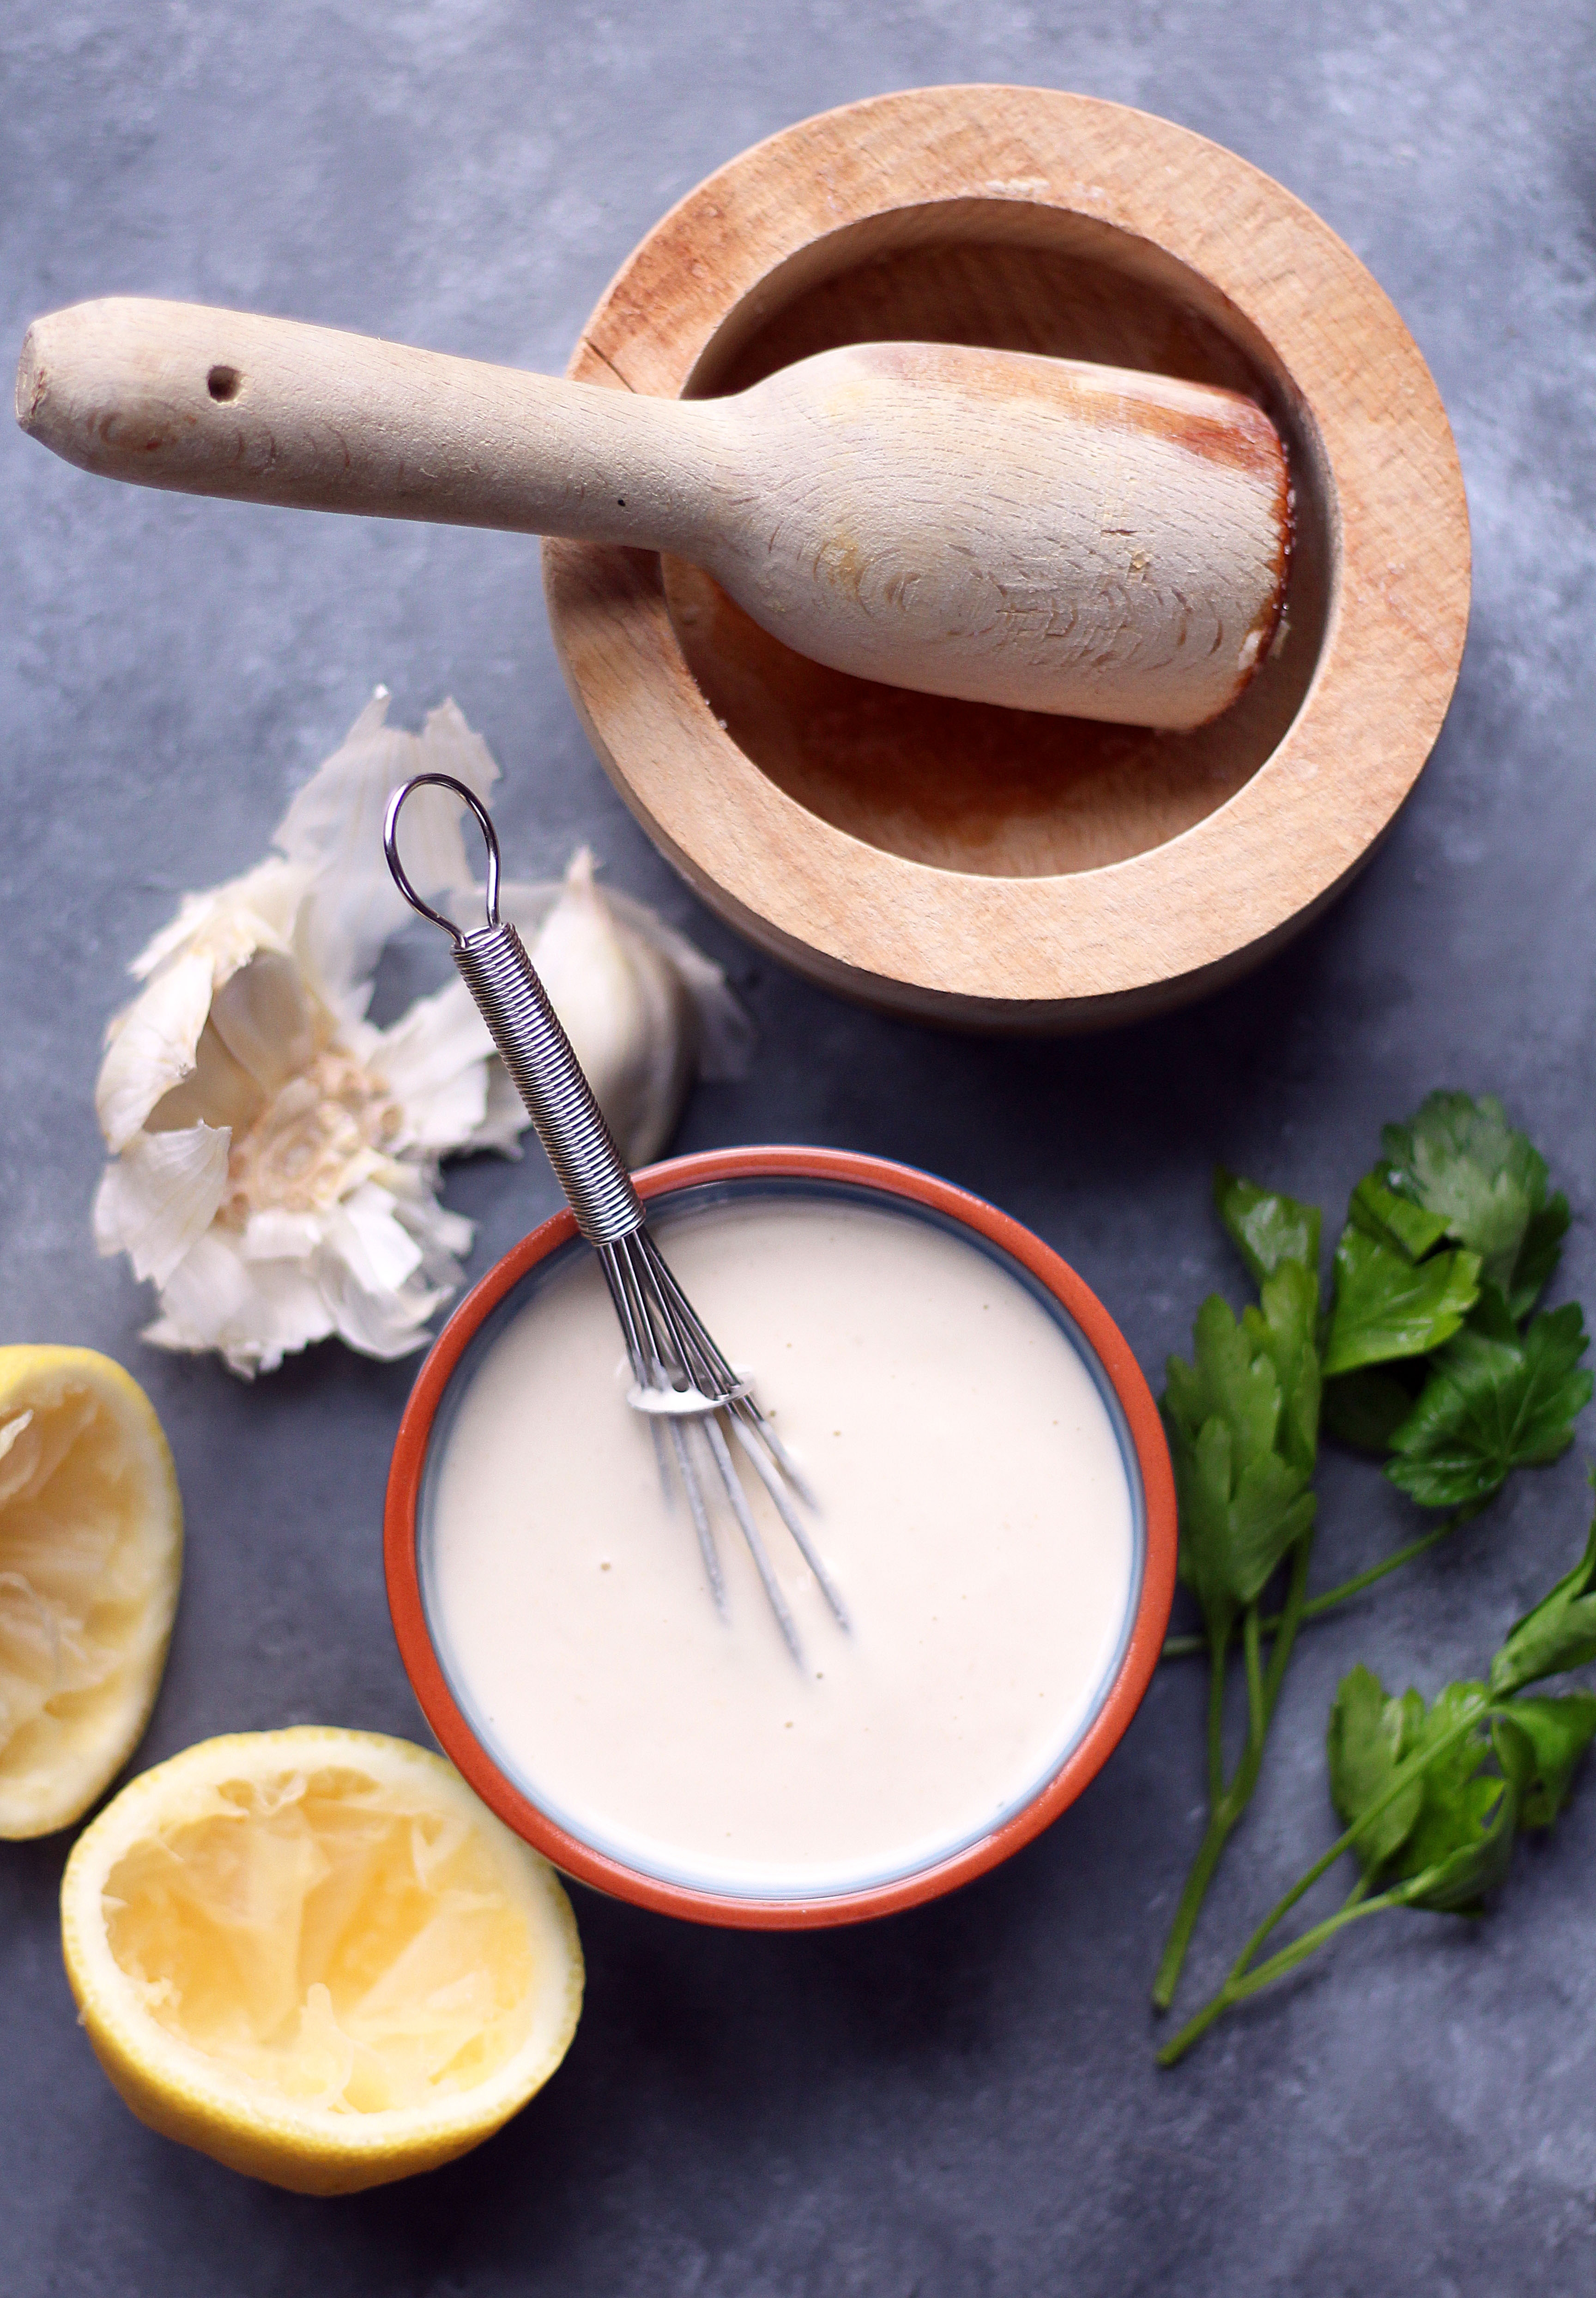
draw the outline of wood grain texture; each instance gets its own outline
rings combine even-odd
[[[881,1007],[972,1028],[1091,1028],[1179,1002],[1253,964],[1329,901],[1383,837],[1427,757],[1455,682],[1468,612],[1468,530],[1461,479],[1443,409],[1416,346],[1377,284],[1319,218],[1244,161],[1170,123],[1100,101],[1042,90],[969,87],[912,91],[820,115],[742,154],[691,194],[643,241],[602,299],[572,360],[572,376],[619,391],[713,396],[832,344],[881,338],[980,343],[1161,370],[1258,397],[1288,443],[1296,525],[1285,624],[1267,665],[1235,709],[1195,735],[1160,735],[957,704],[923,705],[798,661],[751,626],[700,576],[640,552],[547,543],[545,588],[566,679],[599,755],[642,823],[713,908],[809,977]]]
[[[835,670],[944,696],[1121,723],[1191,729],[1219,715],[1253,679],[1279,616],[1290,528],[1285,453],[1269,417],[1248,397],[1200,382],[993,348],[897,341],[821,349],[727,395],[694,401],[620,393],[280,319],[154,300],[113,297],[46,314],[29,329],[17,374],[17,417],[28,433],[79,467],[137,484],[292,507],[472,525],[676,551],[706,569],[762,628]]]

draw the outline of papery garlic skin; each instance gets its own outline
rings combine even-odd
[[[136,1273],[159,1285],[161,1312],[145,1337],[175,1350],[218,1349],[236,1372],[272,1369],[285,1353],[335,1333],[365,1354],[393,1358],[425,1344],[426,1321],[459,1284],[473,1228],[437,1203],[438,1159],[444,1152],[513,1143],[500,1096],[490,1096],[491,1046],[462,983],[419,1002],[388,1032],[365,1021],[381,946],[409,914],[383,860],[380,821],[391,787],[418,772],[449,772],[486,799],[498,769],[451,702],[431,713],[419,737],[385,726],[387,696],[379,690],[341,747],[297,796],[275,836],[282,853],[236,880],[184,900],[176,921],[153,939],[131,969],[146,987],[111,1027],[95,1096],[103,1129],[113,1152],[95,1200],[94,1229],[102,1253],[128,1252]],[[454,800],[427,790],[407,819],[407,856],[417,883],[434,897],[470,882]]]
[[[136,1134],[125,1145],[120,1159],[107,1167],[95,1198],[95,1220],[96,1242],[102,1253],[127,1251],[137,1277],[163,1285],[212,1222],[227,1186],[230,1130],[200,1122],[186,1128],[157,1134]]]
[[[144,1337],[176,1351],[217,1350],[242,1375],[274,1368],[285,1354],[335,1334],[363,1354],[393,1359],[426,1343],[426,1322],[458,1286],[473,1226],[438,1203],[440,1158],[486,1147],[513,1154],[528,1119],[461,980],[419,998],[386,1030],[366,1021],[376,957],[410,913],[386,871],[380,833],[391,789],[418,773],[448,773],[486,801],[499,769],[451,701],[429,714],[419,737],[385,725],[387,695],[380,688],[344,741],[294,798],[273,838],[280,852],[242,877],[185,901],[130,969],[145,987],[110,1026],[95,1102],[112,1151],[95,1204],[95,1243],[160,1287],[160,1313]],[[752,1030],[719,969],[642,905],[598,888],[585,847],[560,885],[503,885],[500,913],[519,926],[629,1164],[647,1163],[666,1145],[693,1075],[737,1076],[747,1069]],[[405,866],[418,893],[465,916],[474,904],[458,801],[425,789],[405,811]]]

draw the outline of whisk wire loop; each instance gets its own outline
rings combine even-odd
[[[398,852],[397,839],[399,819],[404,805],[417,789],[426,787],[441,787],[467,805],[484,835],[486,850],[485,905],[487,926],[498,925],[500,852],[492,820],[478,798],[464,784],[448,775],[430,771],[413,777],[392,794],[385,814],[384,831],[385,858],[400,892],[415,910],[451,935],[458,945],[465,937],[457,922],[428,904],[416,890],[404,869]]]

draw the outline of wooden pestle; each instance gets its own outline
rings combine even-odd
[[[1203,723],[1234,701],[1267,651],[1280,613],[1289,543],[1289,484],[1283,446],[1266,414],[1240,394],[1154,375],[986,349],[902,342],[853,345],[807,358],[737,395],[683,401],[572,383],[275,318],[164,302],[120,298],[82,303],[36,320],[22,347],[15,401],[21,427],[80,467],[144,484],[272,504],[485,526],[674,552],[704,567],[765,629],[806,655],[860,676],[930,692],[1052,713],[1179,730]]]

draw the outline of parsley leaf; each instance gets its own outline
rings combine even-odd
[[[1344,1824],[1351,1828],[1392,1783],[1398,1764],[1412,1747],[1423,1724],[1424,1705],[1421,1695],[1411,1690],[1400,1699],[1387,1697],[1378,1679],[1367,1668],[1359,1665],[1342,1680],[1331,1708],[1326,1736],[1332,1802]],[[1410,1834],[1425,1799],[1422,1778],[1416,1778],[1378,1814],[1355,1843],[1355,1853],[1367,1876],[1376,1879]]]
[[[1493,1661],[1490,1675],[1491,1690],[1497,1695],[1515,1693],[1526,1685],[1596,1660],[1596,1526],[1594,1522],[1580,1562],[1544,1598],[1514,1624]]]
[[[1485,1338],[1513,1346],[1519,1341],[1519,1328],[1506,1295],[1495,1281],[1485,1277],[1481,1283],[1477,1298],[1467,1319],[1469,1329]]]
[[[1335,1261],[1336,1301],[1325,1344],[1324,1372],[1328,1378],[1369,1365],[1426,1354],[1449,1341],[1460,1328],[1476,1297],[1480,1261],[1466,1251],[1441,1252],[1418,1262],[1350,1221],[1337,1245]]]
[[[1316,1502],[1310,1485],[1317,1452],[1319,1379],[1316,1338],[1318,1278],[1298,1261],[1286,1260],[1262,1282],[1260,1304],[1237,1319],[1221,1296],[1211,1295],[1198,1312],[1194,1331],[1194,1363],[1170,1358],[1164,1403],[1178,1497],[1180,1576],[1196,1595],[1212,1635],[1226,1636],[1237,1611],[1258,1597],[1290,1549],[1311,1527]]]
[[[1559,1191],[1540,1210],[1531,1215],[1515,1266],[1509,1299],[1512,1314],[1520,1323],[1527,1317],[1561,1259],[1562,1241],[1571,1223],[1567,1198]]]
[[[1368,1881],[1383,1887],[1426,1880],[1408,1903],[1440,1912],[1475,1912],[1484,1891],[1501,1880],[1509,1861],[1518,1799],[1517,1776],[1482,1773],[1492,1745],[1481,1729],[1459,1737],[1373,1818],[1353,1847]],[[1342,1681],[1331,1714],[1327,1740],[1333,1799],[1344,1823],[1352,1828],[1394,1782],[1399,1766],[1488,1711],[1491,1699],[1484,1685],[1464,1682],[1447,1686],[1428,1707],[1417,1691],[1389,1699],[1377,1677],[1360,1666]]]
[[[1293,1467],[1304,1475],[1311,1475],[1317,1458],[1321,1378],[1316,1337],[1319,1302],[1318,1277],[1302,1263],[1286,1260],[1262,1283],[1259,1307],[1244,1310],[1241,1327],[1249,1339],[1273,1363],[1281,1393],[1281,1414],[1277,1434],[1278,1449]]]
[[[1349,1203],[1349,1221],[1377,1242],[1393,1249],[1410,1261],[1417,1262],[1434,1250],[1448,1234],[1445,1217],[1426,1211],[1384,1186],[1377,1172],[1366,1176],[1355,1186]]]
[[[1500,1100],[1439,1091],[1429,1095],[1409,1124],[1385,1127],[1382,1137],[1385,1163],[1374,1178],[1382,1186],[1443,1222],[1445,1235],[1480,1257],[1484,1275],[1501,1286],[1520,1319],[1527,1314],[1555,1267],[1569,1219],[1567,1200],[1559,1194],[1547,1199],[1547,1166],[1525,1133],[1511,1127]]]
[[[1253,1277],[1259,1285],[1286,1261],[1298,1262],[1318,1276],[1322,1215],[1319,1209],[1263,1188],[1218,1166],[1213,1172],[1213,1198],[1220,1219],[1240,1252]]]
[[[1577,1367],[1589,1344],[1578,1303],[1537,1316],[1521,1339],[1488,1296],[1483,1303],[1486,1329],[1466,1328],[1440,1351],[1418,1402],[1391,1436],[1393,1456],[1385,1466],[1388,1477],[1423,1507],[1445,1508],[1476,1505],[1497,1491],[1513,1468],[1554,1460],[1572,1442],[1574,1418],[1591,1399],[1593,1378]]]
[[[1493,1720],[1493,1732],[1499,1761],[1518,1791],[1520,1828],[1549,1828],[1569,1792],[1575,1773],[1596,1734],[1596,1695],[1581,1691],[1551,1698],[1511,1699]]]
[[[1408,1903],[1436,1912],[1477,1914],[1484,1893],[1502,1880],[1509,1862],[1517,1808],[1517,1793],[1511,1781],[1481,1771],[1491,1746],[1482,1732],[1460,1739],[1423,1773],[1424,1800],[1417,1823],[1397,1855],[1391,1880],[1429,1879]],[[1458,1682],[1444,1687],[1429,1707],[1412,1752],[1418,1754],[1473,1715],[1484,1716],[1490,1698],[1483,1683]]]

